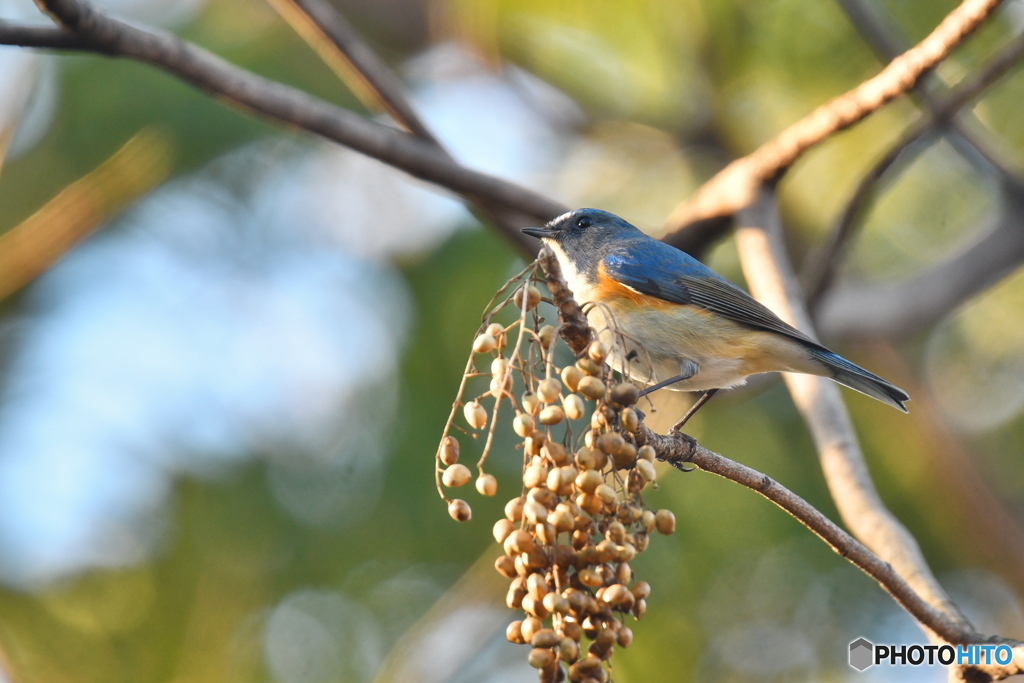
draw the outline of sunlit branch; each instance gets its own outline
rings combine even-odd
[[[857,538],[893,568],[918,596],[943,616],[942,620],[926,619],[911,611],[932,636],[956,643],[944,629],[951,625],[972,643],[984,640],[965,619],[934,577],[915,539],[885,506],[875,488],[862,454],[855,431],[837,385],[824,378],[786,373],[785,380],[794,400],[810,429],[832,497],[843,520]],[[784,245],[781,222],[773,193],[763,190],[756,203],[740,213],[737,244],[744,273],[753,294],[791,324],[813,337],[814,332]],[[987,679],[1004,677],[1021,671],[1019,661],[1009,673],[1001,668],[985,672]],[[1024,655],[1019,643],[1013,643],[1019,652]]]
[[[0,235],[0,299],[7,297],[38,276],[94,231],[117,210],[154,188],[167,177],[171,166],[171,149],[168,140],[157,133],[147,130],[136,135],[98,167],[67,187],[24,221]]]
[[[433,135],[415,111],[409,101],[402,83],[388,66],[339,12],[325,0],[268,0],[274,7],[350,88],[369,107],[385,111],[398,123],[421,139],[436,141]]]
[[[986,67],[957,87],[944,101],[932,104],[928,114],[908,130],[860,181],[854,193],[843,209],[832,229],[819,248],[815,249],[806,259],[804,283],[809,304],[813,309],[824,291],[831,285],[837,265],[854,230],[856,220],[878,183],[898,161],[905,164],[925,147],[926,138],[957,118],[958,114],[986,90],[1001,79],[1024,58],[1024,36],[1018,36],[997,55]],[[1010,171],[990,162],[1009,183],[1020,184],[1021,180]]]
[[[236,106],[327,138],[400,169],[414,176],[449,189],[470,199],[492,204],[539,221],[545,221],[567,210],[561,204],[510,182],[466,168],[453,160],[431,143],[325,102],[292,87],[269,80],[235,66],[212,54],[169,33],[137,27],[111,17],[84,0],[44,0],[44,7],[81,40],[69,48],[134,59],[158,67],[215,96]],[[65,48],[68,41],[60,34],[52,34],[56,41],[44,47]]]
[[[278,11],[363,102],[369,107],[383,110],[418,138],[436,145],[438,153],[451,160],[451,155],[444,148],[415,111],[405,85],[387,64],[335,8],[323,0],[268,0]],[[537,248],[536,242],[522,233],[520,228],[537,223],[543,216],[525,216],[518,206],[514,209],[477,195],[471,205],[479,218],[492,224],[528,256],[533,256]]]
[[[834,134],[858,122],[893,99],[908,91],[984,21],[1002,0],[965,0],[954,10],[920,43],[892,61],[875,76],[846,93],[819,107],[750,154],[729,164],[672,213],[667,220],[668,229],[674,231],[683,229],[692,222],[733,214],[754,202],[761,187],[779,177],[808,150]]]

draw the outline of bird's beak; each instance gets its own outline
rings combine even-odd
[[[538,227],[528,227],[522,229],[522,232],[530,236],[537,238],[551,238],[555,233],[555,231],[548,228]]]

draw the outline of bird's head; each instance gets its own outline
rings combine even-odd
[[[547,223],[544,227],[531,227],[522,229],[525,234],[539,238],[552,248],[560,260],[567,259],[580,273],[592,270],[600,259],[615,250],[617,246],[631,239],[642,235],[641,231],[623,219],[609,212],[590,208],[582,208],[561,215]]]

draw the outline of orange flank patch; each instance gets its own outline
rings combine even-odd
[[[662,309],[680,306],[656,297],[643,294],[617,281],[607,274],[602,266],[598,269],[596,286],[593,287],[592,291],[598,301],[610,304],[619,301],[629,301],[640,307]]]

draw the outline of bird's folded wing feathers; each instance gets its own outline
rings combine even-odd
[[[704,268],[706,274],[691,274],[695,269],[691,264],[685,269],[692,272],[685,274],[655,267],[645,266],[621,256],[612,256],[603,261],[605,272],[619,282],[642,294],[658,298],[671,303],[694,305],[740,323],[756,328],[781,334],[816,348],[825,348],[804,334],[781,320],[769,309],[754,299],[748,294],[709,269]]]

